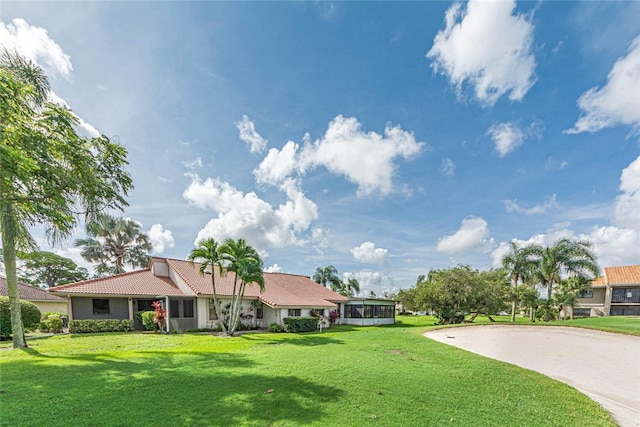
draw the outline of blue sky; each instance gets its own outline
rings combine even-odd
[[[590,238],[602,267],[640,263],[640,2],[631,2],[303,2],[1,2],[0,44],[15,48],[42,66],[51,78],[55,100],[67,103],[82,120],[81,132],[90,135],[102,133],[126,145],[135,186],[123,215],[138,220],[155,241],[155,255],[184,258],[199,237],[243,237],[263,252],[268,270],[311,275],[317,266],[334,265],[341,274],[359,279],[364,294],[408,288],[431,269],[467,264],[479,269],[497,267],[509,240],[550,244],[560,237]],[[83,264],[72,240],[83,235],[81,226],[67,244],[54,250]],[[39,229],[33,232],[47,249]]]

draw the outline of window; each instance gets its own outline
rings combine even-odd
[[[593,298],[593,290],[585,290],[577,293],[577,298]]]
[[[210,299],[209,302],[209,320],[218,320],[215,309],[215,305],[213,299]]]
[[[288,316],[291,317],[300,317],[301,315],[301,309],[288,309]]]
[[[623,289],[613,289],[611,303],[640,303],[640,288],[625,288],[627,289],[621,288]]]
[[[170,303],[170,307],[169,314],[170,318],[176,318],[180,317],[179,314],[179,302],[181,301],[175,300],[171,300]]]
[[[194,316],[194,309],[193,300],[184,300],[183,303],[183,317],[188,318],[193,318]]]
[[[263,319],[264,314],[263,312],[263,308],[257,308],[256,311],[256,318],[259,319]]]
[[[591,313],[591,309],[589,308],[573,308],[573,316],[576,317],[590,317]]]
[[[93,308],[93,314],[110,314],[109,301],[109,299],[94,299],[92,300]]]
[[[153,304],[154,300],[148,299],[150,300],[137,300],[137,310],[140,311],[153,311],[155,310],[152,304]]]
[[[346,303],[344,312],[345,314],[345,318],[361,318],[363,317],[364,307],[363,305],[347,304]]]

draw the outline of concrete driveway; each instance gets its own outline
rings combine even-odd
[[[591,398],[612,414],[617,423],[623,427],[640,427],[640,337],[567,327],[491,325],[442,329],[424,333],[426,337],[488,357],[499,360],[532,370],[568,384]]]

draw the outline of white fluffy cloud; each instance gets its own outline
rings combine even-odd
[[[217,217],[210,220],[198,234],[196,241],[208,237],[213,237],[219,240],[226,238],[244,238],[258,249],[287,246],[298,242],[300,232],[307,230],[318,215],[316,204],[305,197],[293,180],[286,180],[280,188],[287,196],[287,201],[276,208],[257,196],[255,192],[243,193],[228,183],[217,179],[208,178],[204,181],[196,174],[188,174],[192,181],[182,196],[191,204],[203,209],[208,209],[218,213]]]
[[[358,281],[360,288],[360,292],[357,294],[364,296],[368,296],[372,290],[377,296],[381,296],[385,292],[391,293],[396,291],[394,280],[390,275],[381,272],[365,271],[358,271],[356,272],[347,272],[343,273],[343,279],[347,280],[350,278],[354,278]]]
[[[631,228],[640,233],[640,155],[626,168],[622,171],[620,179],[620,190],[624,193],[616,198],[615,211],[615,223],[621,226]]]
[[[495,144],[495,149],[499,156],[500,157],[504,157],[523,143],[524,135],[518,126],[514,123],[501,123],[490,127],[486,134],[490,134]]]
[[[238,129],[239,133],[239,138],[243,141],[248,144],[251,152],[254,153],[262,153],[266,147],[267,141],[255,130],[255,126],[253,122],[244,114],[241,121],[235,123]]]
[[[282,272],[282,267],[276,263],[271,266],[266,268],[264,271],[270,273],[278,273]]]
[[[487,238],[490,234],[487,222],[483,218],[470,217],[463,219],[460,229],[453,234],[443,237],[439,240],[436,248],[438,252],[443,252],[449,254],[459,253],[470,249],[482,247],[488,243]]]
[[[436,72],[446,74],[461,94],[463,82],[468,81],[474,88],[476,97],[482,104],[492,105],[502,96],[507,94],[510,100],[521,100],[535,82],[534,72],[536,64],[534,56],[531,52],[534,28],[533,24],[522,14],[513,14],[516,4],[515,0],[495,1],[470,0],[465,7],[457,2],[447,10],[445,17],[445,28],[436,35],[433,46],[426,55],[432,60],[432,66]]]
[[[175,246],[175,241],[170,230],[164,229],[163,224],[154,224],[147,233],[152,243],[153,247],[153,252],[157,254],[163,253],[166,248],[171,248]]]
[[[519,205],[516,200],[507,200],[504,202],[505,206],[507,212],[512,213],[519,213],[527,215],[541,214],[545,213],[551,209],[557,209],[559,206],[556,199],[556,195],[554,194],[546,199],[544,203],[534,206],[530,208],[524,208]]]
[[[631,42],[626,56],[617,60],[608,76],[606,85],[601,88],[592,88],[580,96],[577,102],[578,106],[584,113],[577,121],[574,127],[564,132],[572,134],[584,132],[589,132],[593,133],[605,128],[617,125],[628,125],[633,127],[636,132],[640,132],[640,82],[640,35]]]
[[[374,263],[382,266],[386,266],[387,260],[388,250],[381,248],[376,248],[375,243],[368,241],[361,244],[360,246],[352,248],[350,251],[356,261],[363,263]]]
[[[383,135],[373,132],[364,132],[356,118],[346,118],[340,115],[330,122],[324,136],[311,144],[307,134],[302,148],[290,141],[281,150],[271,149],[263,161],[254,172],[258,183],[278,184],[295,172],[302,174],[321,165],[334,174],[343,176],[348,180],[358,185],[358,195],[367,195],[377,192],[386,195],[393,191],[393,176],[396,169],[395,160],[399,158],[409,159],[421,152],[425,144],[417,141],[413,135],[397,126],[386,126]]]
[[[41,66],[48,75],[59,75],[67,79],[71,77],[73,69],[70,58],[54,40],[50,38],[46,29],[28,24],[24,19],[16,18],[7,24],[0,22],[0,44],[9,49],[15,49],[24,56]]]

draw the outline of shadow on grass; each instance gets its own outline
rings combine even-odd
[[[288,422],[295,425],[314,423],[323,418],[326,404],[340,398],[343,392],[335,387],[272,371],[267,366],[259,367],[251,360],[236,353],[186,352],[188,353],[147,352],[131,353],[128,357],[117,358],[105,353],[62,356],[43,355],[32,349],[23,349],[34,358],[8,362],[3,366],[2,385],[2,425],[56,426],[118,426],[158,424],[176,426],[192,426],[267,425],[276,422]],[[60,359],[52,363],[42,363],[43,359]]]

